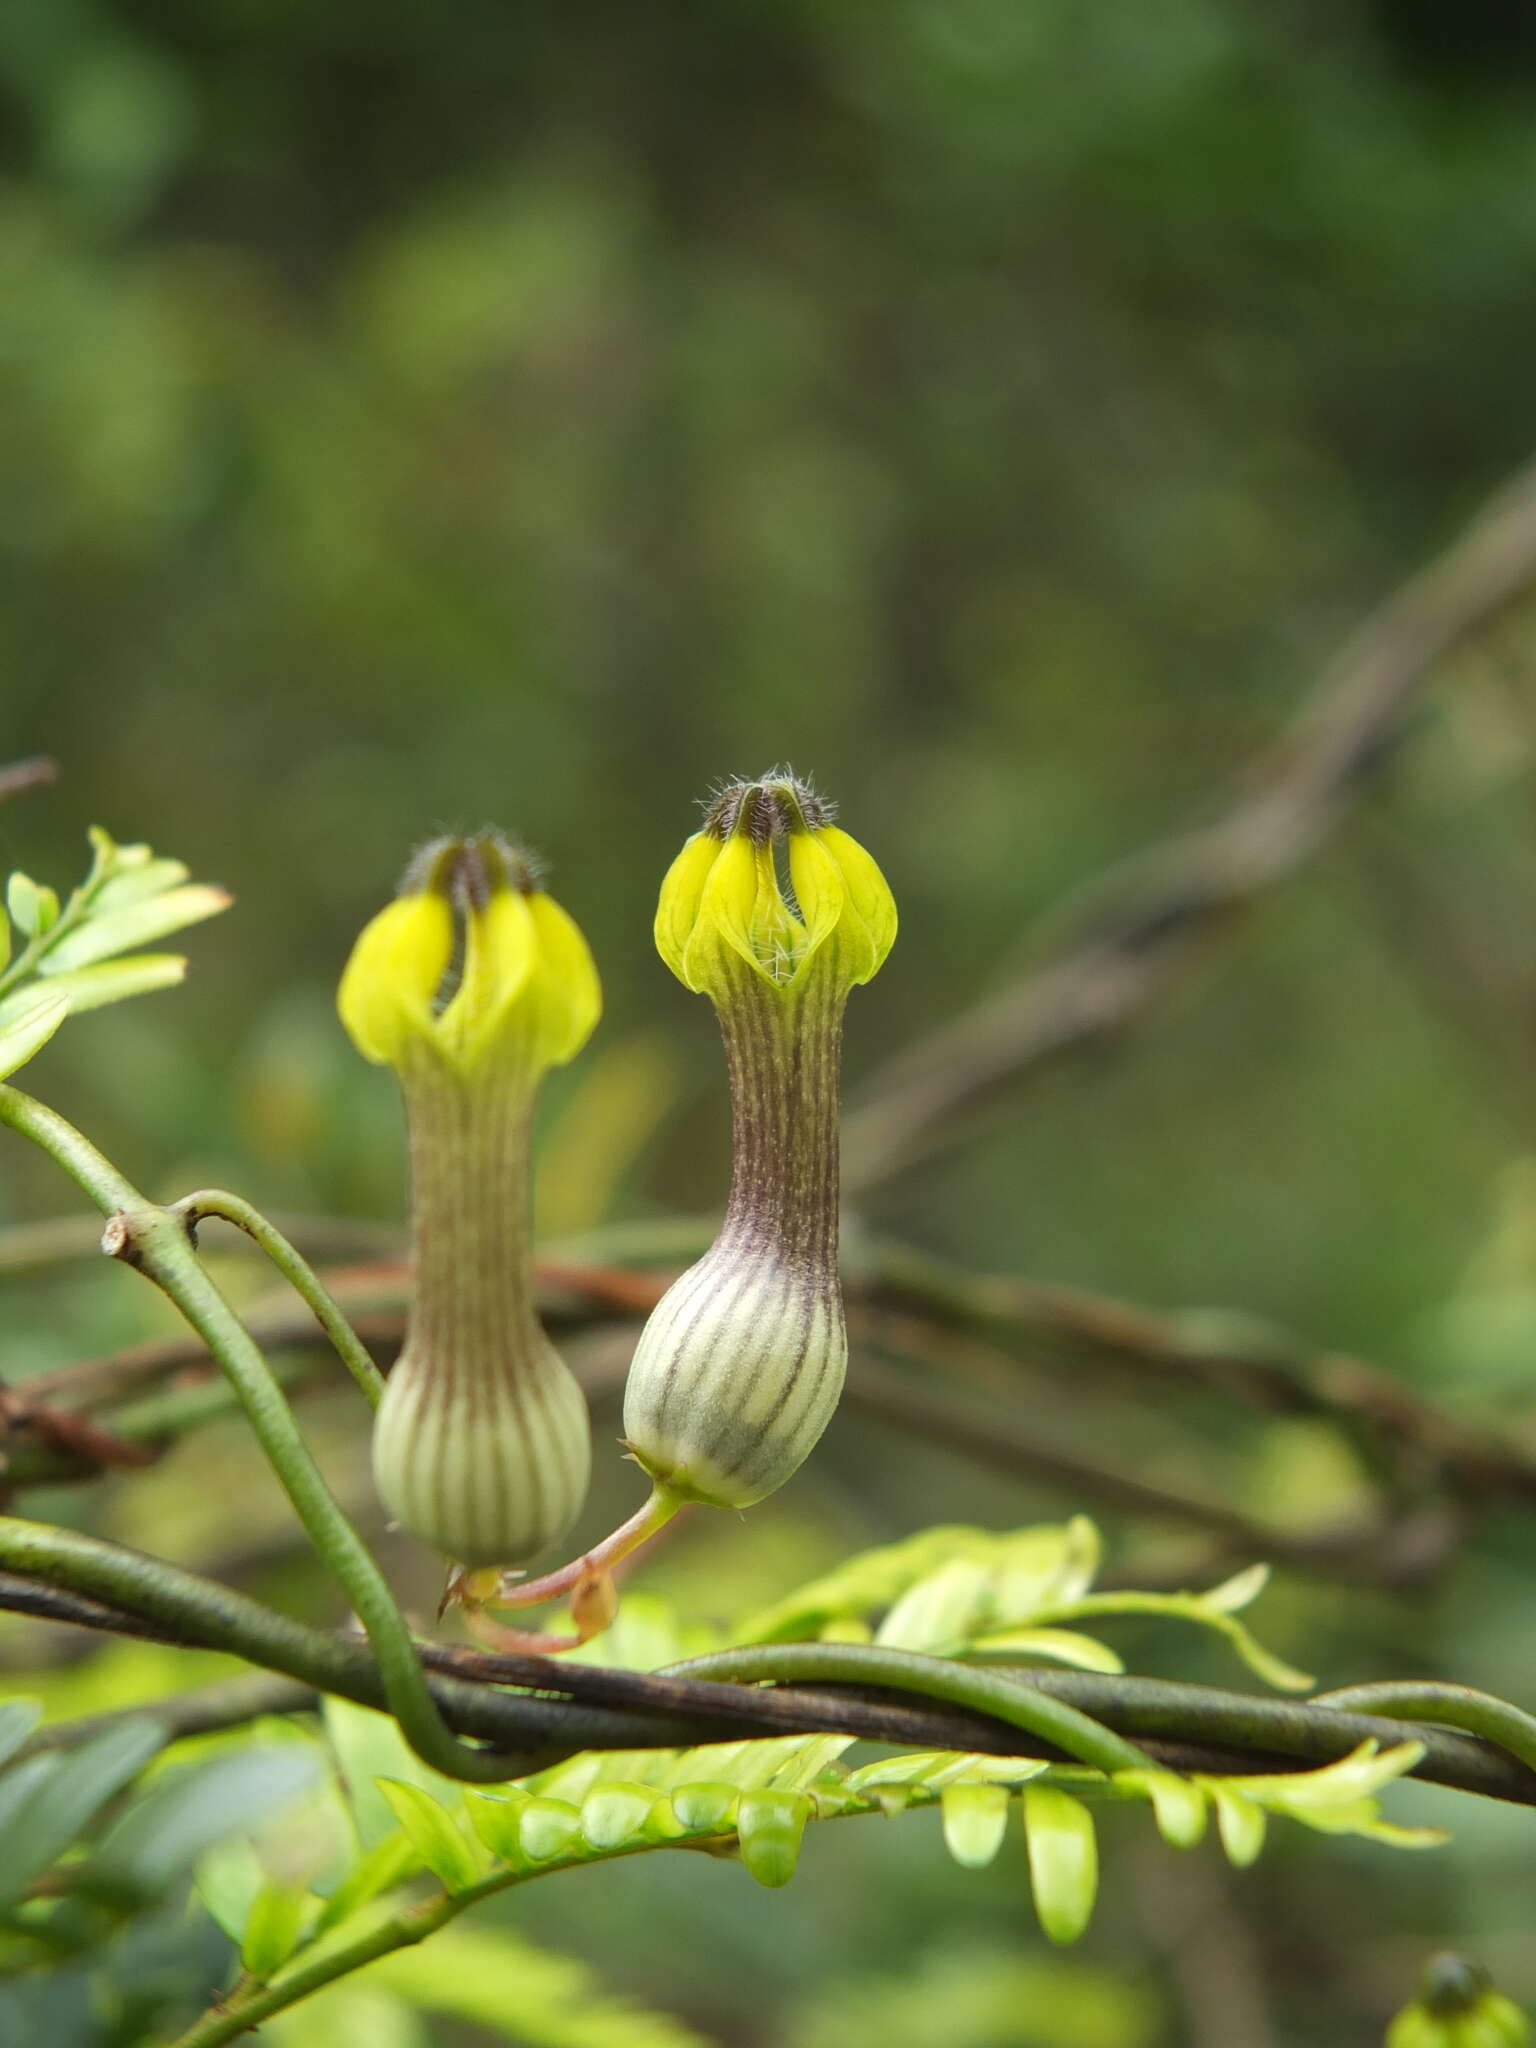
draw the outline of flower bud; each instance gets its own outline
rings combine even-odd
[[[1442,1953],[1431,1958],[1424,1970],[1415,1999],[1396,2016],[1386,2035],[1386,2048],[1522,2048],[1530,2041],[1530,2029],[1518,2006],[1494,1989],[1487,1969],[1479,1963],[1452,1953]]]
[[[405,1342],[375,1419],[374,1480],[390,1514],[421,1540],[468,1567],[520,1564],[563,1536],[584,1503],[590,1468],[589,1426],[582,1392],[538,1323],[533,1304],[528,1217],[529,1135],[535,1095],[544,1071],[575,1056],[596,1023],[601,997],[590,955],[576,924],[542,890],[525,856],[494,834],[429,846],[408,872],[401,895],[364,928],[343,975],[338,1000],[342,1020],[364,1057],[396,1070],[406,1107],[412,1169],[414,1284]],[[458,984],[444,999],[444,985],[461,954]]]
[[[657,949],[684,985],[711,996],[725,1043],[733,1118],[733,1171],[725,1221],[710,1251],[663,1296],[642,1334],[629,1374],[624,1413],[629,1446],[656,1481],[685,1498],[741,1508],[782,1486],[812,1449],[837,1406],[845,1372],[847,1345],[838,1267],[838,1112],[841,1017],[849,991],[876,973],[895,937],[896,908],[880,871],[862,847],[832,824],[829,805],[785,773],[725,788],[663,882],[656,923]]]

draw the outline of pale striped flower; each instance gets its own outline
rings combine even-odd
[[[597,1021],[601,993],[586,942],[570,917],[543,891],[526,857],[496,834],[432,844],[412,865],[399,894],[360,934],[337,997],[342,1020],[365,1057],[395,1069],[405,1101],[411,1157],[414,1284],[405,1342],[376,1417],[372,1454],[376,1486],[391,1516],[419,1539],[468,1567],[520,1564],[559,1540],[585,1500],[590,1470],[590,1433],[584,1396],[537,1321],[530,1271],[529,1128],[542,1074],[579,1052]]]
[[[724,1038],[733,1116],[733,1170],[725,1221],[709,1252],[668,1290],[644,1329],[629,1373],[623,1418],[629,1447],[658,1483],[683,1498],[739,1507],[759,1500],[787,1481],[813,1447],[836,1409],[844,1378],[847,1347],[838,1265],[838,1119],[841,1019],[849,991],[876,973],[896,935],[895,905],[879,868],[859,844],[832,824],[830,806],[785,772],[725,788],[664,879],[655,928],[661,956],[687,987],[711,996]]]

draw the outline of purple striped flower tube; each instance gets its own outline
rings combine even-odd
[[[590,1475],[590,1435],[585,1398],[537,1320],[532,1282],[529,1204],[530,1122],[542,1074],[576,1055],[598,1020],[601,993],[590,953],[576,924],[543,890],[528,858],[497,833],[434,842],[411,864],[398,897],[363,929],[344,972],[337,1000],[342,1021],[364,1057],[395,1069],[405,1102],[411,1164],[414,1285],[405,1341],[375,1418],[374,1483],[390,1515],[420,1540],[470,1569],[519,1565],[563,1537],[583,1505]]]
[[[725,1220],[710,1250],[667,1291],[643,1330],[628,1377],[623,1420],[629,1447],[654,1480],[677,1498],[740,1508],[775,1492],[803,1462],[836,1410],[845,1374],[847,1345],[838,1263],[838,1136],[841,1023],[848,994],[876,974],[896,936],[896,910],[889,888],[869,853],[833,823],[830,805],[786,772],[724,788],[664,879],[656,923],[657,949],[684,985],[711,997],[724,1039],[733,1118],[733,1169]]]

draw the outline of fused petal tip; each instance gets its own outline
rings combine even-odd
[[[466,1075],[497,1054],[521,1060],[533,1073],[570,1060],[590,1036],[601,1010],[600,986],[587,944],[571,917],[541,890],[531,860],[496,834],[470,840],[435,842],[411,863],[402,894],[364,927],[343,974],[337,998],[341,1020],[365,1058],[398,1068],[422,1054]],[[463,957],[457,986],[442,1000],[456,951]]]
[[[788,995],[825,976],[847,989],[873,978],[895,939],[896,913],[891,892],[874,860],[855,839],[831,823],[832,808],[808,786],[785,773],[727,785],[712,802],[703,829],[688,840],[663,881],[656,919],[656,943],[663,960],[688,988],[727,1001],[741,960],[761,983]]]

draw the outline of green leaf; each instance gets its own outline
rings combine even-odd
[[[1247,1567],[1198,1597],[1204,1606],[1213,1611],[1228,1614],[1237,1612],[1249,1605],[1266,1587],[1271,1577],[1271,1567],[1266,1563],[1260,1562]]]
[[[195,1887],[200,1900],[214,1921],[232,1941],[239,1942],[252,1907],[265,1882],[265,1873],[254,1846],[248,1837],[233,1835],[210,1846],[197,1861]]]
[[[259,1980],[266,1981],[297,1947],[313,1900],[305,1886],[270,1882],[263,1885],[253,1900],[241,1943],[241,1958],[244,1968]]]
[[[533,1798],[522,1807],[519,1818],[519,1840],[523,1854],[530,1861],[537,1863],[550,1861],[564,1853],[580,1836],[580,1815],[577,1809],[561,1801]]]
[[[39,964],[39,972],[48,976],[100,962],[151,942],[225,910],[232,900],[225,890],[211,885],[190,883],[139,901],[127,903],[98,915],[92,914],[50,948]]]
[[[1103,1546],[1098,1528],[1087,1516],[1078,1514],[1064,1524],[1023,1529],[1004,1539],[997,1565],[996,1609],[999,1622],[1025,1622],[1055,1603],[1075,1599],[1086,1593],[1098,1574]]]
[[[1409,1741],[1384,1748],[1369,1738],[1345,1757],[1309,1772],[1224,1778],[1224,1785],[1273,1807],[1296,1811],[1319,1809],[1367,1798],[1412,1770],[1425,1754],[1422,1742]]]
[[[1051,1627],[1037,1627],[1009,1631],[979,1638],[973,1647],[979,1653],[1006,1650],[1028,1659],[1045,1659],[1082,1669],[1117,1674],[1124,1670],[1123,1660],[1109,1647],[1096,1639],[1077,1632]]]
[[[933,1789],[954,1781],[1018,1784],[1039,1775],[1051,1767],[1041,1759],[989,1756],[961,1752],[911,1752],[883,1759],[850,1772],[843,1782],[843,1790],[859,1797],[867,1790],[884,1785],[918,1782]]]
[[[1113,1781],[1115,1786],[1131,1786],[1150,1800],[1158,1828],[1165,1841],[1176,1848],[1189,1848],[1198,1843],[1205,1833],[1207,1814],[1206,1796],[1199,1783],[1162,1770],[1116,1772]]]
[[[320,1772],[319,1754],[311,1744],[234,1749],[161,1777],[109,1832],[84,1873],[93,1886],[126,1896],[153,1897],[169,1888],[216,1840],[267,1820],[275,1809],[313,1785]]]
[[[185,977],[187,962],[184,956],[161,954],[140,954],[56,975],[44,985],[50,992],[68,998],[72,1012],[83,1012],[181,983]]]
[[[28,986],[19,997],[11,997],[0,1003],[0,1080],[4,1080],[32,1057],[60,1026],[70,1008],[68,996],[45,995]]]
[[[978,1561],[960,1558],[916,1582],[893,1604],[876,1634],[877,1643],[941,1655],[953,1653],[975,1633],[991,1606],[991,1577]]]
[[[322,1718],[360,1840],[366,1848],[395,1833],[400,1823],[376,1782],[382,1778],[414,1784],[432,1793],[441,1806],[457,1799],[462,1789],[423,1763],[407,1746],[394,1720],[388,1714],[328,1695],[322,1705]]]
[[[1098,1867],[1095,1831],[1091,1815],[1081,1803],[1054,1786],[1032,1784],[1025,1787],[1022,1797],[1032,1887],[1039,1921],[1049,1940],[1061,1946],[1076,1941],[1090,1922],[1096,1895]]]
[[[1212,1605],[1212,1596],[1184,1593],[1156,1594],[1131,1591],[1084,1595],[1048,1608],[1040,1618],[1054,1622],[1113,1615],[1145,1615],[1190,1622],[1209,1629],[1223,1637],[1255,1674],[1277,1689],[1297,1691],[1311,1690],[1313,1679],[1265,1649],[1244,1625],[1218,1603],[1231,1600],[1234,1581],[1215,1589],[1218,1604]],[[977,1649],[991,1653],[1000,1646],[990,1637],[977,1644]],[[1259,1588],[1254,1584],[1248,1598]]]
[[[1064,1525],[1044,1525],[1001,1534],[963,1525],[947,1525],[925,1530],[901,1543],[865,1552],[751,1618],[731,1635],[734,1642],[780,1641],[816,1636],[831,1623],[855,1620],[876,1611],[893,1608],[909,1591],[958,1560],[981,1569],[991,1581],[989,1602],[995,1627],[1032,1621],[1047,1604],[1077,1598],[1092,1581],[1099,1562],[1099,1537],[1093,1523],[1080,1515]]]
[[[951,1856],[964,1867],[977,1868],[991,1864],[1003,1841],[1007,1825],[1010,1793],[1004,1785],[961,1781],[945,1787],[942,1793],[943,1836]]]
[[[6,906],[12,923],[28,939],[48,930],[58,917],[59,901],[55,890],[36,883],[26,874],[18,870],[9,877],[6,890]]]
[[[0,1765],[6,1763],[31,1732],[43,1713],[41,1703],[32,1699],[15,1699],[0,1704]]]
[[[743,1861],[750,1875],[762,1886],[774,1888],[787,1884],[796,1868],[805,1826],[814,1811],[811,1799],[804,1793],[755,1789],[742,1792],[737,1811],[737,1830]]]
[[[1224,1850],[1235,1867],[1246,1867],[1256,1860],[1263,1848],[1266,1826],[1264,1810],[1251,1799],[1228,1788],[1221,1780],[1203,1777],[1200,1781],[1208,1792],[1216,1811],[1219,1832]]]
[[[740,1794],[736,1786],[723,1782],[699,1781],[677,1787],[670,1793],[670,1802],[677,1820],[687,1833],[711,1835],[734,1832],[736,1810]]]
[[[323,1904],[316,1925],[316,1933],[328,1931],[375,1898],[404,1882],[425,1866],[410,1834],[400,1827],[373,1844],[352,1867]]]
[[[999,1540],[992,1532],[959,1525],[930,1528],[900,1543],[866,1551],[753,1616],[731,1634],[734,1642],[780,1641],[815,1636],[829,1621],[860,1616],[872,1610],[889,1608],[911,1585],[956,1557],[988,1560],[995,1556]]]
[[[49,1752],[22,1760],[0,1777],[0,1839],[6,1839],[13,1818],[36,1787],[57,1775],[63,1765],[63,1753]]]
[[[190,872],[186,865],[176,859],[148,857],[148,848],[125,850],[142,853],[147,857],[134,864],[124,864],[122,857],[125,849],[117,849],[118,862],[116,871],[93,893],[91,908],[93,916],[163,894],[189,880]]]
[[[1275,1805],[1272,1809],[1324,1835],[1353,1835],[1391,1847],[1410,1850],[1437,1847],[1449,1839],[1448,1831],[1439,1828],[1398,1826],[1382,1820],[1377,1802],[1371,1798],[1313,1810]]]
[[[670,1797],[663,1794],[653,1798],[643,1829],[644,1838],[650,1843],[657,1845],[674,1843],[689,1832],[678,1819]]]
[[[168,1734],[162,1723],[146,1716],[117,1723],[75,1749],[39,1761],[52,1765],[46,1776],[39,1772],[11,1815],[5,1830],[5,1852],[0,1874],[0,1908],[7,1907],[66,1850],[103,1804],[126,1785],[165,1744]]]
[[[581,1808],[581,1832],[591,1848],[611,1852],[630,1840],[643,1838],[655,1799],[654,1791],[633,1784],[616,1783],[601,1785],[588,1794]]]
[[[435,1874],[451,1894],[466,1889],[485,1874],[486,1861],[452,1817],[431,1795],[415,1785],[380,1777],[378,1785],[427,1868]]]
[[[511,1785],[498,1794],[473,1790],[464,1792],[464,1804],[474,1831],[486,1848],[499,1859],[514,1866],[525,1861],[519,1831],[520,1814],[530,1795]]]

